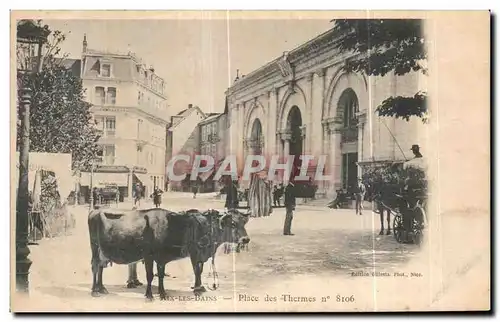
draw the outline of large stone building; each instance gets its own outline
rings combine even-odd
[[[391,74],[384,77],[368,77],[360,73],[347,73],[342,68],[350,56],[337,52],[334,43],[340,36],[329,30],[278,58],[237,80],[226,92],[229,110],[230,131],[228,153],[237,154],[239,170],[243,165],[244,159],[248,154],[281,155],[279,156],[309,154],[316,156],[327,155],[325,171],[331,175],[331,181],[319,182],[319,193],[330,195],[339,187],[347,188],[355,184],[357,178],[361,173],[361,165],[368,163],[402,159],[411,156],[410,148],[412,144],[418,144],[425,149],[425,142],[419,142],[418,138],[424,126],[420,120],[403,121],[392,118],[381,118],[375,112],[376,107],[385,99],[392,95],[412,96],[425,85],[421,75],[413,74],[397,77]],[[310,175],[314,175],[315,167],[310,165]]]
[[[156,74],[153,67],[148,67],[136,56],[132,53],[114,53],[92,50],[87,47],[87,41],[84,37],[81,64],[81,75],[83,86],[86,90],[86,99],[93,104],[92,113],[98,127],[103,133],[99,142],[103,147],[103,162],[96,170],[93,176],[93,185],[117,185],[123,197],[131,197],[133,184],[140,183],[145,187],[145,196],[149,195],[155,186],[164,187],[165,177],[165,164],[166,130],[169,118],[165,92],[165,81]],[[82,190],[88,189],[90,182],[90,177],[89,173],[83,173],[81,182]]]

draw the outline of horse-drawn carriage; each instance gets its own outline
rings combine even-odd
[[[406,167],[402,163],[394,163],[378,168],[366,169],[363,180],[367,186],[367,194],[371,200],[375,203],[376,207],[375,211],[379,212],[381,223],[381,230],[380,234],[383,234],[384,226],[384,212],[387,213],[387,234],[390,234],[390,213],[394,215],[392,223],[394,235],[395,239],[400,243],[412,243],[420,245],[423,239],[424,230],[427,224],[426,212],[427,188],[427,182],[424,169],[415,167]]]
[[[114,184],[109,184],[111,185],[104,185],[100,187],[98,187],[98,197],[97,201],[93,201],[95,202],[102,205],[111,205],[109,204],[114,203],[118,204],[119,202],[119,190],[118,186]]]

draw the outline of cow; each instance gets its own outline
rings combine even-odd
[[[92,258],[91,263],[93,276],[92,291],[92,296],[97,296],[108,293],[103,284],[103,270],[108,263],[129,264],[143,260],[146,268],[147,285],[145,295],[147,299],[153,300],[151,285],[153,278],[153,263],[156,262],[158,274],[160,299],[165,301],[166,297],[163,281],[165,274],[165,265],[172,261],[190,257],[195,277],[195,281],[193,289],[196,295],[207,290],[200,283],[204,264],[210,257],[213,263],[215,254],[219,246],[225,243],[230,243],[245,247],[250,241],[245,226],[249,219],[249,213],[242,213],[234,209],[229,210],[222,214],[216,210],[201,211],[192,209],[184,212],[177,213],[159,208],[141,210],[121,211],[100,208],[92,210],[89,215],[88,221]]]

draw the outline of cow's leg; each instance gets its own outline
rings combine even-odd
[[[165,267],[165,263],[157,263],[158,279],[159,292],[160,300],[166,300],[166,293],[164,287]]]
[[[387,226],[388,228],[386,234],[389,235],[391,234],[391,228],[390,224],[391,212],[389,209],[386,209],[387,217]]]
[[[195,256],[191,256],[191,260],[195,277],[195,284],[193,288],[194,294],[199,293],[207,291],[206,290],[202,285],[201,280],[201,275],[203,271],[203,263],[198,261]]]
[[[107,294],[109,293],[103,284],[103,273],[104,267],[101,265],[99,265],[98,272],[97,281],[98,279],[98,292],[101,294]]]
[[[142,286],[143,284],[138,280],[137,271],[137,263],[133,263],[128,265],[128,269],[129,275],[127,282],[127,288],[135,288],[138,286]]]
[[[153,259],[151,258],[145,258],[144,260],[146,272],[147,282],[147,284],[145,296],[148,300],[153,300],[152,287],[152,281],[154,276],[153,271]]]
[[[92,286],[91,295],[95,297],[99,296],[98,279],[97,279],[99,267],[99,259],[94,257],[94,254],[92,257],[92,263],[91,263],[93,279]]]

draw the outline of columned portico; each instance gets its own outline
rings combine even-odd
[[[340,54],[334,44],[340,36],[330,30],[305,44],[277,58],[273,61],[237,80],[227,91],[228,107],[231,112],[230,121],[232,134],[230,152],[237,155],[241,169],[246,155],[257,149],[269,160],[278,154],[281,160],[292,154],[297,156],[296,167],[300,164],[299,156],[303,154],[314,155],[316,163],[322,155],[326,156],[324,173],[330,176],[330,180],[315,182],[319,187],[319,193],[323,192],[330,196],[339,188],[352,188],[362,171],[357,162],[371,162],[395,159],[399,152],[394,150],[392,142],[395,138],[388,133],[387,124],[381,125],[384,121],[373,115],[375,108],[387,97],[386,88],[396,88],[395,82],[404,82],[408,77],[397,77],[389,74],[382,78],[367,76],[361,73],[347,72],[344,68],[346,62],[353,54]],[[261,122],[261,136],[259,147],[254,144],[255,137],[251,134],[256,118]],[[313,161],[307,174],[314,177],[315,170]],[[400,130],[395,136],[415,136]],[[407,89],[406,83],[396,89]],[[395,128],[397,120],[388,125]],[[408,95],[397,91],[393,95]],[[412,88],[410,92],[414,93],[416,89]]]

